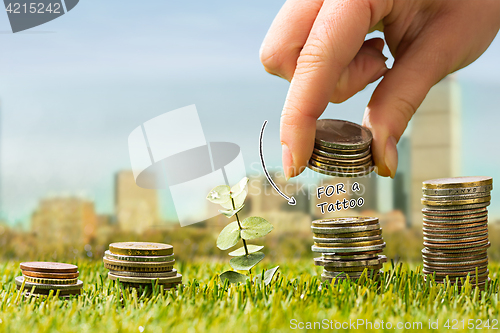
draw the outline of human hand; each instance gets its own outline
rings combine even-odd
[[[281,117],[281,135],[283,168],[287,179],[302,173],[312,153],[315,135],[316,121],[326,108],[328,102],[339,103],[349,98],[369,84],[384,76],[375,90],[365,111],[363,125],[371,129],[373,135],[372,154],[379,175],[395,177],[398,161],[396,144],[406,128],[409,121],[432,86],[449,74],[462,68],[476,60],[488,47],[500,28],[500,1],[492,0],[458,1],[410,0],[288,0],[277,15],[261,47],[260,58],[266,70],[291,82]],[[364,41],[366,34],[382,20],[385,39],[395,60],[392,68],[388,71],[382,51],[385,42],[378,38]]]

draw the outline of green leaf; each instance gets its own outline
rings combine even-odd
[[[234,197],[233,196],[235,210],[241,207],[242,206],[247,195],[247,191],[245,190],[243,190],[238,196]],[[233,209],[233,206],[231,200],[226,201],[228,202],[222,203],[221,202],[221,206],[227,209]]]
[[[247,177],[244,177],[244,178],[231,188],[231,197],[235,198],[236,197],[245,189],[249,180]]]
[[[241,223],[243,230],[241,230],[241,237],[246,240],[254,239],[262,237],[266,235],[273,230],[273,226],[266,220],[260,217],[251,217],[244,219]]]
[[[217,247],[222,250],[226,250],[232,247],[237,244],[241,237],[240,235],[240,231],[238,225],[239,224],[235,221],[226,226],[221,232],[218,237],[217,242]]]
[[[223,284],[227,278],[228,282],[229,280],[229,283],[245,283],[245,282],[248,278],[249,277],[245,275],[234,271],[226,271],[220,275],[220,278]]]
[[[233,258],[230,260],[230,264],[234,269],[239,270],[249,270],[259,262],[265,257],[264,253],[260,252],[256,252],[248,255],[241,256]]]
[[[213,203],[220,204],[226,203],[228,200],[230,203],[230,190],[229,186],[225,185],[220,185],[211,190],[207,196],[207,199]]]
[[[242,206],[235,210],[229,209],[231,210],[220,210],[218,211],[227,217],[230,218],[239,212],[244,206],[243,204]]]
[[[247,244],[248,254],[253,253],[258,251],[265,247],[263,246],[259,246],[255,245]],[[242,247],[238,249],[229,253],[228,255],[231,256],[241,256],[246,254],[245,251],[244,247]]]
[[[275,267],[265,271],[264,276],[264,283],[265,285],[269,285],[271,282],[274,276],[278,270],[279,268],[279,266],[277,266]],[[260,282],[259,280],[258,282]]]

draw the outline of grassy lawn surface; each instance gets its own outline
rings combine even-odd
[[[176,268],[183,276],[183,286],[176,291],[161,292],[158,288],[147,294],[124,290],[107,278],[107,273],[101,262],[77,262],[84,287],[83,295],[67,300],[61,300],[55,297],[43,298],[25,298],[16,290],[14,278],[20,274],[19,262],[4,262],[0,269],[0,332],[234,332],[269,332],[312,331],[349,331],[403,331],[406,324],[407,331],[430,331],[429,325],[443,332],[472,331],[500,331],[499,314],[499,283],[500,265],[490,264],[490,276],[492,282],[484,293],[465,285],[462,291],[452,286],[438,285],[431,281],[425,281],[420,266],[392,266],[389,262],[384,268],[385,272],[380,283],[361,278],[360,284],[348,281],[337,285],[320,287],[321,268],[314,266],[311,260],[302,260],[289,263],[274,263],[280,265],[280,274],[269,287],[251,284],[225,287],[220,284],[217,274],[226,270],[228,265],[216,263],[177,263]],[[260,269],[274,267],[270,262],[256,266]]]

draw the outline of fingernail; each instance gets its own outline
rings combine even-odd
[[[290,179],[291,175],[291,169],[293,166],[293,158],[289,149],[287,145],[283,143],[282,144],[282,161],[284,172],[285,177],[287,181]]]
[[[398,161],[397,142],[395,138],[391,135],[387,140],[386,146],[385,149],[385,163],[390,172],[390,177],[393,178],[395,177],[396,169],[397,171]]]

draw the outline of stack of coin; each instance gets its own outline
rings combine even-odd
[[[48,295],[52,289],[55,293],[59,290],[59,296],[64,297],[81,294],[83,282],[78,279],[79,274],[77,266],[71,264],[51,262],[25,262],[20,264],[22,275],[15,279],[17,289],[22,289],[32,295]]]
[[[348,121],[329,119],[318,119],[316,125],[316,133],[314,151],[308,163],[308,167],[313,170],[320,173],[333,176],[346,177],[357,177],[366,175],[372,172],[374,169],[371,152],[372,135],[369,129]]]
[[[470,275],[470,283],[483,289],[488,277],[488,262],[487,249],[490,245],[488,240],[487,207],[490,203],[490,192],[492,188],[492,177],[456,177],[430,180],[423,182],[423,196],[422,200],[424,247],[422,251],[424,266],[423,272],[430,275],[434,273],[436,282],[445,282],[447,276],[451,283],[457,283],[460,287],[469,273]]]
[[[143,287],[157,282],[166,289],[174,288],[182,282],[182,277],[173,267],[175,260],[173,256],[173,246],[166,244],[142,242],[122,242],[109,244],[109,250],[106,251],[103,259],[105,268],[109,269],[108,277],[113,280],[117,280],[126,286],[131,287]]]
[[[385,246],[382,236],[382,230],[379,224],[378,218],[372,217],[343,217],[328,219],[316,220],[312,222],[312,227],[314,244],[312,247],[312,252],[321,252],[323,256],[314,259],[315,265],[325,267],[322,276],[322,280],[331,282],[334,277],[338,281],[343,280],[348,278],[353,279],[359,278],[365,269],[368,269],[368,277],[377,278],[383,263],[387,261],[386,256],[380,254]]]

